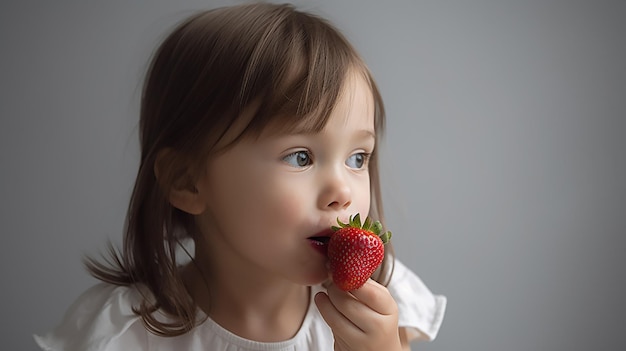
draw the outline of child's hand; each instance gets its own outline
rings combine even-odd
[[[333,284],[328,287],[327,294],[319,293],[315,296],[315,301],[321,314],[333,332],[335,340],[335,351],[364,350],[402,350],[398,327],[398,310],[396,302],[385,287],[370,279],[361,288],[348,292],[343,291]]]

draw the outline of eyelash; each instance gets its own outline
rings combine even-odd
[[[297,166],[301,167],[305,167],[310,165],[312,162],[312,158],[313,160],[312,154],[307,150],[299,150],[291,153],[283,157],[282,160],[289,164],[288,158],[296,157],[303,154],[306,155],[307,159],[308,160],[306,165],[300,165],[298,164]],[[292,166],[296,167],[296,165]],[[297,158],[296,161],[298,161]]]
[[[291,153],[283,157],[282,160],[287,163],[294,167],[303,168],[308,166],[313,163],[313,156],[310,151],[306,150],[299,150]],[[369,163],[371,157],[371,153],[364,152],[361,152],[350,155],[346,161],[346,165],[353,169],[360,170],[366,168]],[[362,159],[362,165],[359,167],[352,167],[347,164],[350,159],[357,155],[361,155]],[[306,155],[306,164],[299,164],[300,159],[293,159],[298,164],[291,164],[290,159],[301,155]]]
[[[357,155],[361,155],[363,159],[362,162],[363,163],[361,167],[359,168],[355,168],[358,170],[364,169],[368,166],[371,155],[371,153],[361,152],[358,153],[350,155],[349,159],[352,157]],[[348,161],[347,159],[346,162]]]

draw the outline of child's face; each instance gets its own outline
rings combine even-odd
[[[366,82],[356,74],[352,79],[348,79],[344,93],[324,129],[317,134],[297,134],[263,135],[257,140],[244,139],[227,151],[208,162],[206,175],[197,186],[207,209],[198,218],[198,223],[211,249],[209,260],[213,263],[239,265],[247,271],[278,277],[302,284],[317,284],[327,278],[325,248],[311,237],[329,235],[329,227],[335,223],[338,217],[345,222],[351,214],[360,213],[362,218],[368,215],[370,204],[370,187],[367,158],[375,147],[373,98]]]

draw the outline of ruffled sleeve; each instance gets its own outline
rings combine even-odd
[[[72,305],[66,313],[61,323],[52,331],[44,335],[35,335],[34,339],[41,349],[47,351],[98,351],[121,350],[120,345],[129,350],[145,349],[147,339],[147,332],[138,316],[133,313],[132,308],[141,301],[141,294],[133,288],[100,283],[85,291]]]
[[[446,307],[446,297],[439,295],[434,295],[416,274],[415,274],[404,265],[400,261],[396,260],[392,277],[388,287],[389,290],[398,305],[399,311],[399,327],[406,328],[409,341],[417,339],[434,340],[441,326]]]

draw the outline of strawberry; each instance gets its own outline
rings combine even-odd
[[[378,221],[373,222],[368,216],[361,226],[360,214],[354,216],[350,216],[349,223],[343,223],[337,218],[339,227],[333,226],[334,231],[330,238],[328,246],[328,257],[333,280],[338,287],[345,291],[355,290],[361,287],[380,265],[384,257],[384,246],[391,237],[391,232],[387,231],[381,235],[383,225]]]

